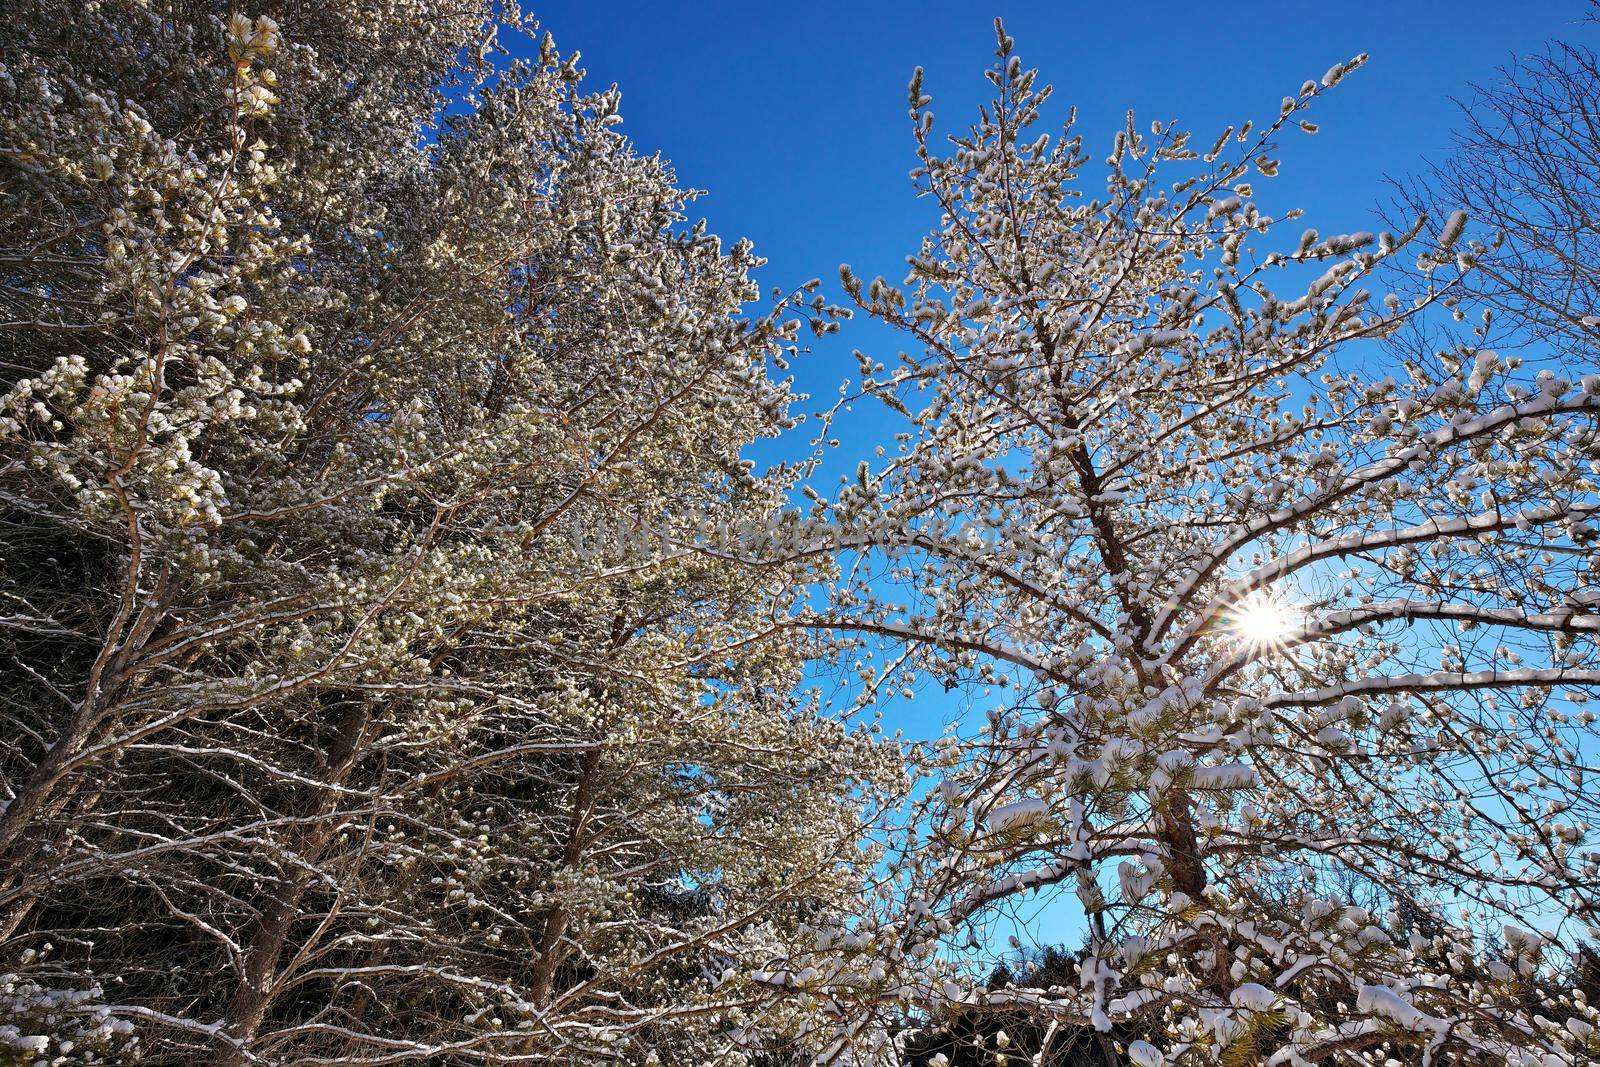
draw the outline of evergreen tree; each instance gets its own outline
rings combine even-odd
[[[1474,322],[1466,280],[1486,250],[1463,211],[1413,220],[1403,233],[1303,233],[1286,241],[1256,192],[1278,172],[1280,138],[1314,128],[1307,111],[1364,59],[1339,64],[1285,100],[1270,123],[1233,125],[1200,142],[1170,122],[1127,123],[1104,157],[1092,154],[1070,125],[1055,138],[1038,130],[1046,89],[999,26],[992,99],[971,127],[938,144],[920,71],[909,87],[919,188],[941,211],[901,284],[843,276],[859,308],[904,336],[908,350],[892,366],[863,354],[861,389],[905,421],[881,458],[813,510],[816,539],[869,560],[809,624],[896,646],[876,686],[964,685],[989,713],[981,728],[940,741],[935,781],[909,813],[889,900],[787,963],[836,1006],[838,1044],[864,1056],[912,1016],[1000,1012],[1105,1035],[1137,1034],[1121,1052],[1132,1064],[1508,1063],[1531,1067],[1593,1058],[1595,1009],[1579,991],[1540,985],[1594,923],[1600,889],[1592,698],[1600,684],[1600,378],[1488,350],[1480,331],[1388,358],[1378,343],[1442,307]],[[1072,981],[1045,988],[990,988],[965,960],[1009,904],[1038,896],[1078,910],[1089,937]],[[1414,295],[1377,298],[1371,287],[1403,267]]]
[[[808,642],[778,625],[807,571],[737,566],[701,551],[705,530],[766,522],[786,496],[792,472],[754,473],[740,451],[788,425],[789,390],[770,375],[814,310],[807,290],[756,314],[750,245],[725,246],[685,217],[689,202],[660,158],[639,155],[617,129],[617,93],[585,91],[578,67],[504,5],[485,2],[271,3],[242,15],[208,1],[132,4],[52,0],[6,7],[0,35],[0,662],[5,663],[0,747],[0,1046],[31,1064],[139,1054],[153,1064],[733,1062],[800,1025],[805,1008],[747,980],[813,913],[847,904],[870,857],[856,851],[860,802],[901,770],[865,729],[825,718],[797,691]],[[496,34],[517,38],[528,59],[509,59]]]

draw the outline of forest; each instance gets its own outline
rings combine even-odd
[[[847,1067],[1581,1067],[1600,1058],[1600,407],[1600,63],[1588,24],[1507,65],[1461,104],[1451,152],[1369,194],[1389,225],[1375,234],[1265,206],[1269,187],[1367,56],[1348,57],[1222,130],[1129,115],[1109,143],[1084,136],[998,18],[983,108],[938,121],[920,68],[906,93],[906,166],[935,221],[894,280],[853,272],[776,290],[753,243],[714,235],[667,159],[630,141],[620,98],[508,0],[19,0],[0,9],[0,1065]],[[869,323],[895,346],[863,343],[832,396],[805,396],[793,370]],[[889,701],[960,709],[960,721],[913,737],[884,714]],[[870,411],[873,439],[840,441],[848,411]],[[1064,943],[1028,926],[1044,907],[1075,933]]]

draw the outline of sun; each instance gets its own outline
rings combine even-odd
[[[1282,598],[1262,593],[1255,593],[1236,603],[1231,614],[1231,627],[1242,641],[1254,648],[1270,648],[1284,645],[1295,625],[1295,614]]]

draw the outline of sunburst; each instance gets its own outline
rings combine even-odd
[[[1296,627],[1298,614],[1289,602],[1280,595],[1256,592],[1236,602],[1230,613],[1230,628],[1240,641],[1254,649],[1269,649],[1282,647]]]

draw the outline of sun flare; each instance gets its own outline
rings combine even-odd
[[[1295,626],[1294,613],[1282,599],[1257,593],[1236,604],[1233,614],[1232,627],[1239,638],[1252,647],[1261,648],[1275,647],[1283,644]]]

